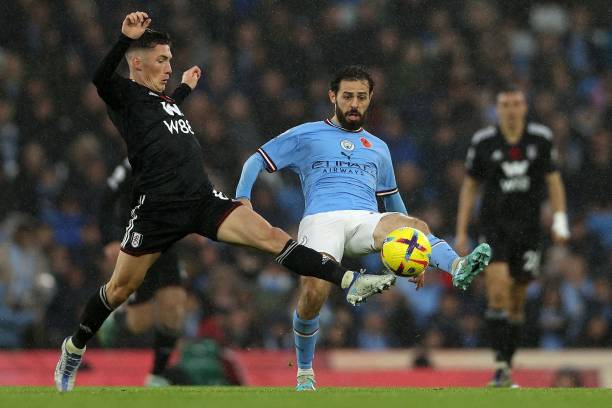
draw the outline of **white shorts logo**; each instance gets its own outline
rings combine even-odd
[[[218,198],[224,200],[229,200],[229,198],[222,192],[218,191],[214,189],[213,190],[213,195]]]
[[[142,234],[135,232],[134,232],[132,236],[131,245],[134,249],[135,248],[139,247],[142,241]]]

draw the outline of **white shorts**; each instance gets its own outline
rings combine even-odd
[[[307,216],[301,220],[298,233],[298,242],[317,251],[331,255],[336,261],[340,262],[345,254],[350,257],[356,257],[379,251],[375,246],[373,234],[375,229],[382,217],[391,213],[381,213],[362,210],[345,210],[320,213]]]

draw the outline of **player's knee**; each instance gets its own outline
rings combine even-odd
[[[107,299],[111,307],[115,308],[119,306],[126,301],[129,297],[137,288],[137,286],[126,284],[121,285],[113,283],[109,283],[106,287],[106,291]]]
[[[321,308],[327,297],[326,291],[319,288],[315,286],[303,286],[300,295],[300,303],[302,311],[303,312],[299,315],[303,318],[311,318],[317,315]],[[308,316],[302,316],[302,314],[312,315],[312,317]]]
[[[424,221],[419,219],[414,219],[414,223],[413,228],[414,228],[422,232],[427,235],[428,233],[429,235],[430,231],[428,224]]]

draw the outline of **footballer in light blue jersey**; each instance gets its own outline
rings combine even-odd
[[[486,243],[464,258],[458,256],[447,243],[431,234],[426,223],[408,215],[396,184],[391,156],[387,144],[362,128],[373,93],[374,82],[363,67],[351,66],[341,69],[330,84],[329,98],[334,108],[334,115],[331,119],[299,125],[267,142],[245,162],[235,196],[248,205],[252,187],[261,171],[275,172],[287,168],[299,175],[305,199],[305,212],[298,231],[298,241],[340,262],[344,255],[357,256],[379,251],[386,236],[399,227],[413,227],[427,234],[432,247],[431,264],[452,274],[454,285],[465,289],[487,264],[490,257],[490,249]],[[303,391],[315,389],[315,379],[312,364],[319,325],[319,312],[331,289],[328,283],[319,279],[306,277],[301,279],[301,288],[293,323],[298,367],[296,390]],[[383,197],[386,213],[378,213],[377,196]],[[422,276],[414,281],[419,288],[424,283]]]
[[[264,161],[266,171],[273,172],[287,168],[299,174],[305,200],[305,216],[323,212],[345,210],[364,210],[378,212],[377,196],[384,196],[394,194],[398,192],[390,153],[386,143],[362,128],[353,131],[344,129],[328,119],[324,121],[306,123],[293,128],[264,144],[258,151]],[[238,196],[244,196],[246,192],[238,190]]]

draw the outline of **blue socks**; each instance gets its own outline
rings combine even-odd
[[[426,235],[430,242],[432,251],[431,256],[431,265],[435,267],[445,271],[452,275],[452,265],[455,259],[459,257],[457,253],[453,250],[447,242],[434,236],[435,235],[431,234]]]
[[[317,316],[311,320],[300,319],[296,310],[293,317],[293,323],[294,337],[296,352],[297,363],[299,369],[311,369],[314,356],[315,348],[319,326],[319,316]]]

